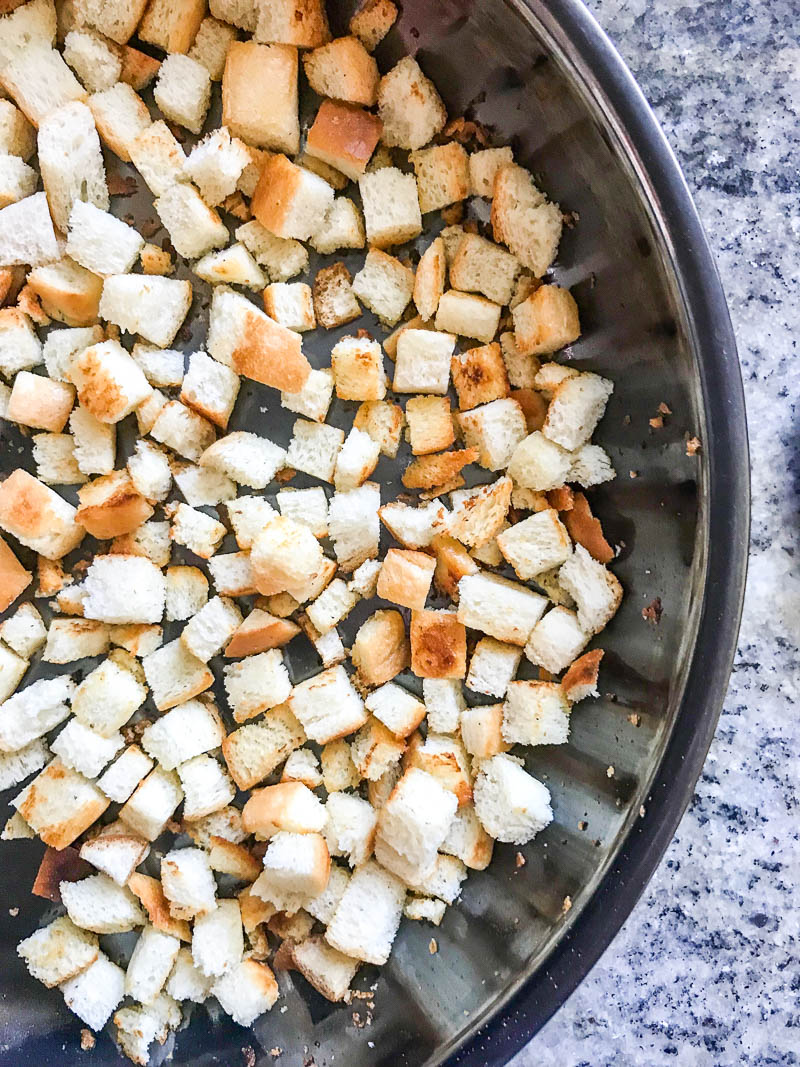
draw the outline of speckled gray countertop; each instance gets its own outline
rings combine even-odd
[[[656,1067],[660,1065],[787,1065],[800,1063],[800,837],[798,826],[798,784],[800,780],[800,431],[795,410],[800,384],[796,334],[800,328],[800,198],[800,47],[797,0],[590,0],[589,5],[638,79],[681,162],[717,258],[735,326],[746,392],[752,456],[753,524],[749,584],[736,664],[723,715],[696,793],[661,866],[616,940],[572,998],[514,1061],[514,1067]]]

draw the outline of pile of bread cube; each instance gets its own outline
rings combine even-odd
[[[547,276],[561,240],[562,215],[506,147],[490,147],[483,128],[448,114],[434,84],[410,55],[382,73],[372,53],[399,16],[393,0],[365,0],[342,37],[332,37],[322,0],[209,0],[118,0],[11,0],[0,22],[0,414],[26,437],[24,460],[5,449],[0,518],[0,789],[17,789],[3,839],[38,837],[47,847],[34,891],[61,905],[60,915],[18,946],[32,976],[59,991],[90,1030],[109,1023],[123,1051],[138,1064],[181,1023],[181,1004],[212,998],[244,1028],[273,1007],[292,970],[333,1001],[346,1001],[359,967],[386,963],[402,917],[438,925],[469,872],[488,866],[496,840],[518,849],[553,820],[549,789],[524,769],[526,747],[566,743],[574,703],[596,693],[601,650],[584,651],[617,611],[623,590],[608,566],[615,554],[582,491],[615,477],[609,455],[591,440],[613,388],[608,379],[552,357],[580,337],[575,299]],[[125,214],[131,174],[150,195],[157,224],[142,234]],[[234,430],[243,379],[267,412]],[[126,968],[103,936],[137,932]],[[188,352],[186,326],[201,320],[211,291],[203,342]],[[279,416],[293,425],[287,448],[270,439]],[[307,330],[323,341],[313,367],[303,343]],[[299,647],[317,663],[310,676],[298,677]],[[313,119],[301,124],[300,92],[313,101]],[[347,414],[347,430],[327,422],[332,405]],[[210,105],[221,96],[221,126],[211,129]],[[400,494],[380,471],[402,468]],[[354,274],[341,258],[358,253]],[[352,612],[363,621],[346,637]]]

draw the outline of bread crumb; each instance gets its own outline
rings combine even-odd
[[[644,818],[646,814],[646,810],[644,806],[642,804],[639,809],[639,817]]]
[[[633,470],[629,470],[629,475],[631,479],[634,479],[638,477],[638,471]]]
[[[642,609],[642,618],[646,621],[655,625],[659,624],[662,616],[663,610],[661,598],[657,596],[646,607]]]
[[[588,822],[584,820],[580,820],[578,824],[578,829],[582,831],[585,831],[588,827]]]
[[[271,1057],[276,1058],[280,1057],[284,1053],[281,1047],[275,1046],[268,1051],[268,1053]]]
[[[8,910],[9,916],[13,917],[17,917],[19,913],[19,907],[13,907]]]
[[[649,423],[650,427],[654,429],[658,429],[663,428],[664,424],[663,417],[660,415],[649,419]]]
[[[92,1032],[87,1027],[80,1030],[80,1044],[81,1050],[86,1051],[92,1050],[95,1046],[96,1040]]]
[[[429,952],[432,956],[438,952],[438,944],[435,938],[431,938],[429,945]]]
[[[515,865],[517,869],[524,867],[526,863],[526,859],[521,852],[517,852],[515,858]]]
[[[695,456],[701,449],[701,443],[698,437],[694,436],[687,440],[686,447],[686,456]]]
[[[665,402],[661,402],[658,407],[658,412],[662,415],[671,415],[672,413],[671,409]]]
[[[562,903],[562,913],[567,914],[572,906],[572,902],[571,898],[568,894],[564,899]]]
[[[608,778],[613,778],[615,774],[615,769],[613,765],[609,765],[606,772]]]
[[[241,1049],[244,1059],[245,1067],[255,1067],[256,1061],[256,1054],[254,1049],[250,1046],[245,1046]]]
[[[628,720],[633,726],[638,727],[641,722],[641,716],[637,713],[632,713],[628,716]]]

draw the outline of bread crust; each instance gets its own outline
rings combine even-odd
[[[382,123],[379,118],[360,107],[338,101],[324,100],[308,133],[306,149],[309,154],[340,171],[353,181],[357,181],[365,171],[382,132]]]

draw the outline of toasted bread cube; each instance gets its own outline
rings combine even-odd
[[[353,280],[353,290],[358,298],[387,325],[394,326],[400,318],[412,297],[414,283],[414,276],[412,271],[397,259],[375,248],[371,248],[368,252],[364,265]]]
[[[184,183],[175,183],[165,189],[154,203],[155,210],[168,233],[177,252],[187,258],[197,258],[227,243],[229,236],[227,229],[216,211],[205,204],[194,186]],[[167,282],[173,287],[178,283],[173,279],[150,278],[159,283]],[[205,274],[211,274],[212,262],[203,268]],[[172,338],[165,342],[156,342],[165,346],[171,343]],[[183,282],[184,287],[190,283]],[[191,286],[189,294],[191,299]]]
[[[375,782],[399,762],[406,749],[405,741],[396,737],[392,732],[377,719],[371,717],[364,726],[359,730],[350,746],[351,759],[360,777]]]
[[[450,332],[458,335],[477,339],[485,343],[491,342],[497,333],[501,310],[501,306],[481,296],[450,289],[442,295],[438,305],[435,322],[437,330]]]
[[[459,583],[458,619],[468,627],[479,630],[501,641],[524,646],[532,630],[543,614],[548,602],[546,598],[519,584],[494,575],[481,573],[463,577]]]
[[[213,675],[206,665],[191,655],[180,640],[173,640],[142,659],[142,664],[157,709],[163,711],[182,703],[203,692],[213,684]]]
[[[175,460],[172,465],[171,472],[174,476],[176,485],[190,507],[215,506],[220,503],[235,498],[237,489],[234,482],[225,475],[210,468],[201,467]],[[150,445],[154,452],[158,450],[165,459],[165,453],[156,446]]]
[[[503,397],[458,415],[458,419],[468,446],[478,448],[479,454],[478,463],[493,472],[507,467],[517,446],[527,435],[527,425],[520,405],[511,397]]]
[[[433,540],[436,530],[446,514],[444,507],[439,500],[434,500],[424,505],[414,508],[402,502],[395,501],[383,506],[379,511],[380,519],[395,539],[408,549],[421,549],[429,546]]]
[[[327,631],[323,634],[319,634],[307,618],[304,621],[303,629],[319,656],[324,668],[335,666],[345,661],[347,654],[338,631],[334,628]]]
[[[514,164],[506,164],[497,170],[494,183],[491,219],[495,241],[504,243],[516,258],[539,279],[545,273],[555,257],[562,230],[562,216],[558,205],[548,202],[545,197],[535,186],[529,172]]]
[[[467,876],[466,865],[459,859],[453,856],[440,854],[427,876],[409,886],[417,893],[421,893],[437,898],[446,904],[454,903],[460,894],[461,890],[461,884]]]
[[[378,111],[384,125],[383,140],[386,145],[413,150],[420,149],[445,127],[447,113],[434,85],[424,74],[415,59],[405,56],[381,79],[378,91]]]
[[[137,492],[126,469],[94,479],[79,490],[79,506],[76,517],[88,532],[99,539],[108,539],[136,531],[153,513],[153,508],[146,499]],[[143,621],[155,622],[160,620],[152,618]]]
[[[213,425],[203,417],[179,401],[169,401],[160,411],[150,431],[151,436],[157,441],[171,448],[186,459],[197,461],[212,444],[216,437]]]
[[[503,842],[518,844],[525,844],[550,823],[553,817],[549,790],[540,782],[527,773],[513,758],[503,754],[498,754],[480,764],[474,787],[476,812],[483,826],[491,837]]]
[[[422,455],[437,452],[453,443],[455,435],[449,397],[423,396],[416,396],[409,399],[406,406],[406,417],[408,424],[408,433],[413,455]]]
[[[356,871],[349,881],[326,931],[325,938],[330,945],[353,958],[377,964],[386,963],[400,922],[406,891],[402,882],[371,859]]]
[[[245,245],[273,282],[285,281],[306,270],[308,266],[308,252],[299,241],[283,239],[272,234],[256,220],[252,220],[237,228],[235,236]]]
[[[622,587],[615,575],[592,557],[582,545],[577,544],[573,554],[562,566],[558,576],[560,584],[574,599],[577,605],[578,623],[589,634],[597,633],[604,628],[616,612],[622,599]]]
[[[553,394],[542,431],[547,438],[569,451],[575,451],[589,440],[605,411],[606,405],[613,389],[613,383],[593,373],[585,372],[565,379],[557,386]]]
[[[466,631],[454,612],[444,611],[420,611],[412,613],[411,632],[412,669],[419,677],[436,678],[463,678],[466,672]]]
[[[209,567],[214,585],[220,595],[228,597],[248,596],[257,592],[255,578],[248,553],[244,552],[218,554],[209,560]]]
[[[242,621],[241,612],[231,600],[217,596],[208,601],[195,616],[191,618],[180,635],[180,639],[190,653],[203,662],[207,662],[223,648]]]
[[[368,599],[376,595],[378,577],[382,564],[377,560],[371,559],[366,561],[356,568],[348,585],[349,589],[359,597]]]
[[[437,532],[447,515],[438,516],[436,527],[431,531],[432,535],[430,543],[436,554],[437,565],[434,574],[434,583],[439,591],[457,603],[458,599],[458,583],[464,575],[477,573],[479,568],[464,546],[454,538],[446,534]]]
[[[345,1000],[348,995],[350,983],[355,975],[359,962],[339,952],[327,944],[321,936],[313,936],[291,945],[291,957],[293,965],[320,994],[330,1001],[337,1002]]]
[[[100,316],[127,331],[140,334],[143,338],[161,347],[168,347],[174,339],[188,312],[192,299],[192,288],[190,282],[164,277],[123,274],[106,277],[100,303]]]
[[[520,743],[528,745],[563,744],[568,740],[570,706],[559,683],[535,681],[515,681],[510,683],[503,707],[503,738],[508,744]]]
[[[182,941],[189,942],[191,937],[188,921],[173,918],[170,913],[168,901],[164,894],[160,880],[135,871],[128,880],[128,887],[140,901],[147,912],[149,920],[156,929],[175,937]]]
[[[470,707],[463,711],[461,717],[461,738],[467,752],[476,759],[488,758],[508,749],[508,744],[504,741],[502,733],[503,715],[503,704]]]
[[[51,489],[19,467],[0,486],[0,528],[15,537],[24,545],[48,559],[59,559],[78,545],[83,538],[85,531],[76,521],[76,509]]]
[[[404,419],[402,410],[398,405],[382,401],[366,401],[360,405],[352,425],[367,433],[378,442],[382,454],[392,458],[396,457],[399,447]]]
[[[409,768],[400,780],[379,815],[376,842],[376,858],[401,878],[418,882],[426,877],[435,863],[439,846],[444,840],[457,808],[457,797],[431,775],[417,768]]]
[[[274,42],[305,48],[315,48],[330,40],[330,36],[324,0],[271,0],[256,5],[257,17],[255,39],[259,41]]]
[[[183,180],[186,158],[182,147],[163,120],[158,120],[143,129],[129,144],[128,149],[131,160],[156,198],[161,197],[175,184]]]
[[[570,475],[572,460],[572,455],[560,446],[543,435],[540,431],[536,431],[523,439],[515,448],[508,466],[508,472],[518,486],[544,492],[562,486]]]
[[[265,652],[250,656],[234,664],[227,665],[224,669],[225,689],[235,722],[244,722],[269,709],[282,704],[291,695],[292,687],[280,649],[272,649]]]
[[[323,782],[319,758],[309,749],[301,749],[292,753],[287,760],[281,774],[281,783],[300,782],[310,789],[318,788]]]
[[[128,84],[119,82],[110,88],[92,94],[87,102],[93,116],[97,131],[103,143],[121,159],[125,162],[131,162],[130,146],[136,137],[150,126],[152,120],[146,104]]]
[[[562,690],[570,704],[576,703],[590,696],[599,697],[597,685],[599,668],[604,652],[600,649],[594,649],[575,660],[564,675],[561,681]]]
[[[130,745],[100,777],[97,782],[98,786],[109,799],[119,803],[124,803],[130,796],[136,787],[152,768],[153,762],[149,757],[145,755],[137,745]]]
[[[579,624],[576,613],[563,606],[556,606],[544,616],[532,631],[525,649],[526,656],[535,664],[554,674],[561,673],[575,660],[585,647],[590,637]]]
[[[427,920],[437,926],[441,923],[447,906],[444,901],[428,897],[413,896],[408,898],[404,908],[404,916],[413,920]]]
[[[380,137],[382,126],[380,119],[361,108],[333,100],[323,100],[307,138],[307,152],[312,156],[339,170],[353,181],[358,181],[364,173]]]
[[[144,242],[143,238],[130,226],[92,204],[78,200],[73,203],[69,218],[69,230],[67,242],[67,253],[80,265],[98,275],[123,274],[131,270],[138,257]]]
[[[47,641],[42,656],[44,662],[63,664],[103,654],[108,651],[109,643],[108,628],[101,623],[92,620],[76,618],[58,618],[52,620],[48,633]]]
[[[393,0],[364,0],[350,19],[349,26],[350,32],[359,38],[368,51],[372,52],[389,31],[398,17],[398,9]]]
[[[52,380],[67,381],[67,370],[74,356],[88,347],[102,340],[104,335],[101,326],[52,329],[44,343],[42,354],[48,375]]]
[[[380,455],[380,446],[369,435],[354,427],[347,436],[337,457],[334,481],[337,490],[349,490],[362,485],[375,469]]]
[[[551,508],[533,515],[498,534],[497,543],[505,558],[510,562],[518,576],[524,580],[532,579],[538,574],[564,563],[571,554],[571,540],[555,509]]]
[[[91,414],[103,423],[114,423],[120,421],[150,395],[151,388],[139,367],[117,341],[109,340],[92,346],[77,354],[70,363],[68,373],[77,388],[80,404]]]
[[[202,1003],[210,993],[212,980],[203,974],[194,964],[190,950],[185,947],[180,947],[172,971],[166,984],[166,993],[177,1001],[184,1001],[188,1000],[197,1003]]]
[[[200,27],[205,11],[205,4],[199,0],[151,0],[138,27],[137,34],[140,39],[169,53],[187,53]]]
[[[307,527],[283,516],[276,516],[256,538],[251,549],[251,562],[255,584],[258,591],[268,596],[287,591],[300,601],[308,598],[304,594],[310,584],[322,579],[322,588],[331,578],[335,566],[327,578],[323,577],[330,569],[315,537]]]
[[[235,431],[208,446],[200,457],[200,465],[211,468],[225,474],[234,481],[254,489],[264,489],[283,465],[287,457],[285,451],[267,439],[244,431]]]
[[[330,868],[330,857],[325,839],[319,833],[294,833],[287,831],[279,831],[271,837],[264,859],[264,871],[253,887],[254,892],[277,906],[284,905],[279,909],[292,913],[297,911],[305,899],[316,896],[325,890],[328,880]]]
[[[465,234],[458,246],[449,271],[450,284],[453,288],[461,291],[481,293],[491,301],[501,305],[508,304],[512,298],[515,280],[519,270],[519,264],[515,257],[495,244],[476,234]]]
[[[422,223],[416,181],[413,175],[405,174],[395,167],[385,167],[379,170],[366,173],[359,180],[359,190],[361,194],[368,245],[372,248],[381,249],[411,240],[422,232]]]
[[[537,358],[521,354],[517,348],[513,332],[506,332],[500,334],[500,343],[504,362],[509,382],[512,387],[531,390],[535,388],[535,378],[540,368],[540,364]]]
[[[154,98],[158,107],[167,119],[188,129],[195,134],[200,134],[210,102],[211,84],[210,75],[204,66],[187,55],[171,53],[162,61],[154,90]]]
[[[87,728],[78,719],[72,718],[51,745],[51,749],[67,767],[77,771],[89,779],[97,778],[104,768],[124,746],[122,735],[117,733],[104,737]]]
[[[37,930],[17,945],[17,953],[24,961],[31,975],[49,988],[59,985],[83,971],[98,959],[97,936],[74,925],[67,916],[61,916],[48,925]]]
[[[288,707],[284,705],[270,710],[267,716],[258,723],[245,725],[229,734],[223,743],[223,754],[232,777],[240,789],[249,789],[260,782],[285,760],[292,751],[302,745],[306,738],[302,727]]]
[[[40,192],[0,209],[0,259],[9,266],[23,263],[33,266],[50,262],[58,258],[60,253],[45,193]],[[6,372],[4,366],[6,355],[3,351],[4,345],[0,344],[0,367]],[[13,309],[4,309],[4,318],[8,318]],[[23,313],[14,311],[15,317]]]
[[[0,789],[5,790],[17,785],[44,767],[49,758],[49,751],[44,741],[40,739],[36,739],[17,751],[9,753],[0,753]]]
[[[494,191],[494,183],[497,172],[501,167],[513,163],[513,153],[510,147],[484,149],[471,153],[469,157],[470,194],[491,199]]]
[[[366,708],[398,738],[405,738],[414,732],[426,714],[425,705],[401,686],[388,682],[371,693],[366,700]]]
[[[215,872],[228,874],[240,881],[253,882],[258,876],[261,870],[261,863],[247,848],[214,834],[209,851],[209,862],[211,867]]]
[[[27,663],[3,645],[2,692],[4,696],[0,726],[0,752],[18,752],[66,719],[69,713],[67,702],[75,689],[71,679],[64,677],[33,682],[12,696],[15,687],[24,673]],[[6,676],[13,671],[12,678]]]
[[[56,757],[12,802],[19,813],[46,844],[55,849],[65,849],[96,820],[108,807],[109,801],[94,785],[79,773],[68,768]]]
[[[303,56],[305,72],[312,89],[321,96],[369,107],[375,104],[378,90],[379,74],[376,62],[356,37],[342,37],[320,46]]]
[[[266,160],[251,204],[254,217],[271,232],[280,237],[307,240],[317,228],[319,219],[324,216],[333,202],[334,191],[323,179],[291,162],[284,155],[276,154]]]
[[[93,324],[97,321],[102,290],[102,279],[66,257],[56,262],[36,267],[28,275],[28,284],[32,292],[38,296],[43,312],[55,320],[77,327]]]
[[[281,406],[287,409],[319,422],[324,422],[329,407],[333,391],[333,376],[330,370],[326,369],[320,370],[312,369],[301,390],[293,393],[281,392]]]
[[[216,891],[216,884],[208,862],[207,854],[202,849],[190,848],[173,849],[161,859],[161,880],[164,893],[169,903],[170,913],[176,918],[191,920],[212,912],[217,908]]]
[[[163,614],[165,595],[165,582],[158,566],[146,558],[130,555],[97,556],[91,563],[83,585],[84,595],[84,614],[87,619],[96,619],[108,623],[159,623]]]
[[[255,31],[257,18],[257,11],[253,0],[211,0],[210,4],[211,14],[218,19],[247,31],[251,33]]]
[[[572,463],[567,480],[578,484],[586,488],[612,480],[617,476],[609,457],[605,450],[599,446],[590,444],[585,444],[572,454]]]
[[[166,406],[168,402],[166,395],[159,390],[153,389],[149,395],[136,409],[136,417],[139,433],[146,434],[150,432],[155,424],[158,417]]]
[[[268,315],[287,328],[299,332],[304,332],[315,328],[316,322],[311,288],[304,283],[272,283],[265,288],[263,294],[265,310]]]
[[[94,1031],[101,1031],[113,1012],[125,995],[125,972],[100,951],[92,963],[62,984],[61,989],[67,1007]]]
[[[314,280],[313,297],[315,312],[320,325],[328,330],[345,324],[360,316],[361,310],[353,292],[351,275],[343,263],[336,263],[323,268],[317,272]]]
[[[425,604],[432,580],[435,567],[435,559],[422,552],[390,548],[386,555],[378,581],[377,592],[379,597],[413,609],[423,609]]]
[[[134,360],[140,367],[146,378],[151,385],[158,388],[180,387],[184,380],[184,353],[175,350],[163,349],[155,346],[139,343],[135,343],[131,355]]]
[[[321,635],[328,632],[351,612],[357,601],[357,597],[341,579],[334,579],[313,603],[309,605],[306,611],[308,617],[317,632]]]
[[[226,506],[230,523],[233,529],[239,547],[244,550],[249,550],[256,538],[268,524],[277,514],[271,504],[262,497],[252,496],[244,496],[227,502]]]
[[[344,337],[334,347],[331,354],[332,369],[337,396],[345,400],[382,400],[386,393],[386,378],[384,373],[381,347],[378,342],[354,337]]]
[[[125,724],[146,699],[147,690],[130,671],[126,670],[109,658],[88,674],[76,689],[72,703],[72,707],[76,720],[102,737],[112,738],[120,727]]]
[[[184,819],[191,820],[205,817],[226,807],[234,798],[236,791],[228,776],[215,759],[206,755],[199,755],[180,764],[177,769],[184,795]]]
[[[24,371],[16,375],[9,399],[6,415],[7,419],[25,426],[60,433],[66,424],[75,399],[75,392],[72,386]]]
[[[402,476],[402,483],[406,488],[431,490],[437,492],[443,491],[442,486],[451,489],[464,485],[464,480],[460,473],[465,466],[476,461],[478,457],[478,449],[462,449],[458,450],[420,457],[409,464]]]
[[[296,48],[280,44],[263,45],[252,41],[242,42],[234,41],[228,49],[222,82],[223,124],[234,134],[250,145],[293,153],[298,152],[300,136],[298,113],[298,57]],[[271,108],[264,108],[260,102],[267,97],[273,102]]]
[[[421,329],[408,329],[403,331],[398,340],[393,389],[397,392],[426,392],[443,395],[447,392],[450,376],[450,365],[456,338],[452,333],[437,333]]]
[[[189,566],[172,566],[166,570],[166,616],[168,621],[184,620],[199,612],[208,599],[208,579],[198,568]]]
[[[30,123],[38,127],[51,112],[73,101],[85,100],[86,93],[58,52],[48,46],[52,43],[45,38],[32,39],[32,35],[22,33],[16,48],[5,49],[2,77],[2,85],[7,95],[13,99]]]
[[[329,531],[340,567],[347,572],[353,572],[363,561],[378,556],[380,531],[378,512],[380,505],[380,487],[374,483],[367,483],[355,489],[335,493],[329,504]]]
[[[320,487],[300,490],[286,489],[277,492],[276,498],[281,514],[308,527],[316,537],[323,537],[328,535],[328,505],[324,490]]]
[[[243,142],[237,138],[232,139],[229,130],[223,126],[210,134],[193,148],[186,161],[184,168],[184,175],[197,186],[204,201],[211,206],[219,205],[236,190],[241,173],[250,162],[249,151]]]
[[[343,737],[359,729],[367,719],[367,713],[362,700],[354,688],[347,674],[340,665],[327,669],[295,686],[288,701],[290,708],[302,725],[308,738],[321,744]]]
[[[465,199],[469,194],[469,177],[468,156],[464,148],[455,141],[411,153],[410,160],[414,167],[419,193],[420,208],[423,214],[440,209],[448,205]]]
[[[133,656],[141,657],[161,646],[163,635],[162,627],[158,625],[137,623],[138,624],[127,624],[113,625],[109,627],[109,633],[112,645],[122,648]]]
[[[208,71],[212,81],[221,81],[229,47],[236,39],[236,31],[225,23],[211,17],[204,17],[187,52],[190,57],[205,66]]]
[[[279,990],[272,971],[267,965],[247,957],[214,982],[210,992],[216,997],[224,1011],[240,1026],[250,1027],[257,1018],[273,1006],[279,995]]]
[[[0,638],[19,656],[28,659],[43,645],[46,639],[46,627],[36,607],[30,603],[22,603],[17,610],[0,625]],[[0,540],[0,575],[2,575],[2,600],[6,601],[3,611],[31,581],[31,574],[24,570],[4,541]]]
[[[326,825],[326,812],[320,800],[302,782],[284,782],[259,790],[251,795],[243,810],[243,826],[247,833],[254,833],[267,840],[281,830],[297,834],[321,832]]]
[[[27,370],[41,363],[43,359],[43,351],[41,343],[35,333],[30,318],[17,308],[2,308],[0,312],[0,372],[9,379],[19,372]]]
[[[437,236],[423,254],[417,267],[413,293],[414,302],[423,321],[429,321],[435,314],[445,287],[446,267],[446,259],[443,239]]]
[[[515,676],[521,657],[519,646],[496,640],[491,637],[484,637],[478,642],[473,653],[466,682],[467,686],[475,692],[500,698],[504,697],[509,683]]]
[[[537,355],[553,353],[577,340],[580,335],[578,308],[570,292],[556,285],[542,285],[513,310],[514,334],[518,351],[527,355]]]
[[[157,75],[160,67],[160,60],[153,57],[129,45],[125,45],[122,49],[122,65],[121,80],[137,91],[140,92],[150,85]]]
[[[322,222],[311,238],[312,247],[322,254],[328,254],[344,248],[363,248],[365,244],[364,222],[360,211],[353,201],[346,197],[340,196],[335,199]]]
[[[323,784],[329,794],[358,786],[360,777],[353,764],[351,756],[349,743],[342,738],[325,745],[322,749],[320,758],[323,776]]]
[[[148,1063],[149,1049],[153,1042],[164,1043],[170,1032],[181,1023],[181,1011],[177,1004],[162,992],[150,1006],[138,1005],[123,1008],[114,1013],[113,1020],[121,1051],[134,1062],[141,1065]]]
[[[354,642],[352,652],[352,660],[361,680],[367,685],[379,685],[392,679],[409,665],[409,646],[403,618],[398,611],[381,610],[376,612],[361,625]]]

